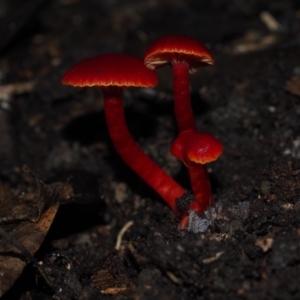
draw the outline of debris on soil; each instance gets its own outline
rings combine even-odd
[[[27,264],[18,248],[2,239],[1,249],[0,266],[9,263],[6,277],[0,268],[0,287],[11,288],[2,296],[2,300],[31,299],[89,300],[120,299],[300,299],[300,191],[299,187],[300,165],[300,118],[299,89],[300,63],[300,5],[298,0],[258,1],[202,1],[194,0],[128,1],[66,0],[41,1],[1,0],[0,5],[0,133],[0,195],[2,220],[20,219],[15,223],[2,224],[1,228],[11,234],[31,252],[40,267]],[[192,231],[178,229],[178,219],[155,193],[130,170],[117,155],[109,138],[104,118],[102,95],[97,89],[72,89],[61,85],[61,76],[75,62],[104,53],[122,53],[142,57],[149,44],[162,35],[185,34],[203,42],[214,56],[215,64],[192,76],[190,85],[192,105],[198,130],[212,133],[224,146],[224,153],[218,161],[207,166],[216,204],[200,218],[196,214]],[[173,110],[171,69],[158,70],[159,86],[145,90],[127,90],[124,96],[125,114],[129,130],[145,152],[188,191],[178,202],[182,211],[192,202],[188,174],[178,161],[170,155],[170,146],[177,133]],[[35,205],[34,179],[19,170],[23,164],[29,165],[42,180],[49,196],[54,182],[72,186],[74,196],[71,204],[58,206],[46,197],[39,206]],[[205,232],[199,221],[204,220]],[[53,222],[48,224],[47,213]],[[16,270],[10,264],[18,266]]]
[[[0,205],[2,209],[0,218],[1,230],[0,234],[1,238],[0,245],[0,271],[1,275],[0,286],[0,296],[2,296],[15,282],[22,272],[26,264],[27,253],[34,255],[41,245],[55,217],[60,204],[69,201],[74,196],[72,186],[68,183],[57,182],[49,185],[47,185],[40,181],[28,167],[24,165],[23,170],[34,179],[37,186],[37,192],[31,188],[33,187],[10,190],[2,184],[0,187]]]
[[[300,78],[299,76],[295,76],[286,82],[286,87],[287,91],[294,95],[299,96],[300,98]]]
[[[44,239],[54,219],[59,205],[52,206],[43,213],[39,221],[34,223],[27,222],[16,227],[15,227],[11,233],[12,237],[16,240],[32,255],[38,250]],[[20,253],[20,249],[16,247],[12,241],[9,238],[5,239],[1,233],[2,239],[0,245],[0,270],[1,274],[0,291],[1,296],[12,286],[21,274],[26,264],[25,256],[23,252]]]

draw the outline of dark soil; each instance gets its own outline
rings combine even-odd
[[[63,0],[41,1],[1,0],[0,5],[0,106],[0,167],[0,179],[6,186],[15,187],[21,184],[21,165],[26,164],[44,181],[72,177],[79,203],[61,206],[46,239],[35,257],[43,264],[53,285],[49,286],[36,268],[29,264],[22,275],[2,299],[67,299],[300,299],[300,97],[300,0],[259,1],[239,0],[109,1],[87,0]],[[63,86],[60,81],[65,71],[76,62],[101,53],[120,52],[142,57],[147,46],[158,36],[178,33],[192,36],[206,44],[214,54],[215,64],[191,76],[192,98],[198,129],[214,134],[224,144],[224,152],[220,159],[208,167],[215,195],[216,207],[211,210],[213,221],[209,232],[200,234],[177,229],[178,220],[166,204],[122,162],[111,144],[104,119],[101,93],[96,89],[79,89]],[[128,90],[124,95],[129,129],[143,149],[184,187],[190,190],[187,171],[168,151],[177,131],[173,110],[171,70],[167,68],[159,70],[160,84],[153,90]],[[125,233],[120,251],[115,250],[117,235],[125,224],[133,220],[133,225]]]

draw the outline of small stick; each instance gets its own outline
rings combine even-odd
[[[117,237],[115,248],[116,250],[120,250],[121,245],[122,241],[122,239],[125,233],[134,223],[133,221],[130,221],[126,223],[120,231]]]

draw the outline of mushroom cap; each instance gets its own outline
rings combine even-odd
[[[68,85],[79,87],[92,86],[107,87],[111,86],[122,87],[152,87],[156,85],[158,81],[156,73],[146,67],[141,59],[131,56],[119,54],[105,54],[81,61],[69,69],[62,78],[62,83]]]
[[[207,48],[196,40],[192,38],[185,36],[179,35],[170,36],[162,37],[156,40],[147,50],[145,54],[144,60],[145,64],[148,68],[153,69],[178,61],[186,61],[189,65],[189,72],[194,73],[200,68],[207,65],[212,65],[214,61],[212,55]]]
[[[180,133],[178,137],[173,141],[171,148],[171,154],[178,158],[184,163],[188,165],[190,161],[197,163],[204,164],[214,161],[221,155],[223,151],[223,147],[221,143],[212,135],[208,133],[193,131],[195,130],[187,130]]]

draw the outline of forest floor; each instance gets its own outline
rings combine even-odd
[[[2,216],[9,217],[16,205],[9,205],[5,192],[32,189],[36,183],[21,168],[25,164],[45,183],[59,182],[72,187],[74,203],[61,205],[45,239],[35,255],[40,267],[28,262],[20,278],[11,279],[12,286],[2,299],[141,299],[300,299],[300,58],[300,2],[295,0],[261,1],[232,0],[120,1],[70,0],[36,1],[5,0],[0,2],[0,132],[0,197]],[[224,145],[224,154],[208,168],[217,206],[212,209],[213,218],[208,232],[200,233],[177,229],[178,219],[161,199],[121,161],[110,140],[104,118],[102,96],[100,90],[71,88],[61,85],[61,77],[67,69],[77,62],[102,53],[119,52],[142,57],[147,47],[157,37],[170,34],[185,34],[204,42],[216,58],[214,66],[204,68],[191,76],[192,102],[198,129],[214,134]],[[159,85],[152,89],[128,89],[124,94],[128,126],[138,144],[178,182],[190,191],[188,174],[182,164],[169,154],[170,145],[177,133],[173,110],[171,68],[158,70]],[[121,230],[129,221],[131,225],[125,232],[119,250],[114,249]],[[0,257],[0,275],[10,278],[1,268],[1,257],[7,259],[13,253],[2,253]]]

